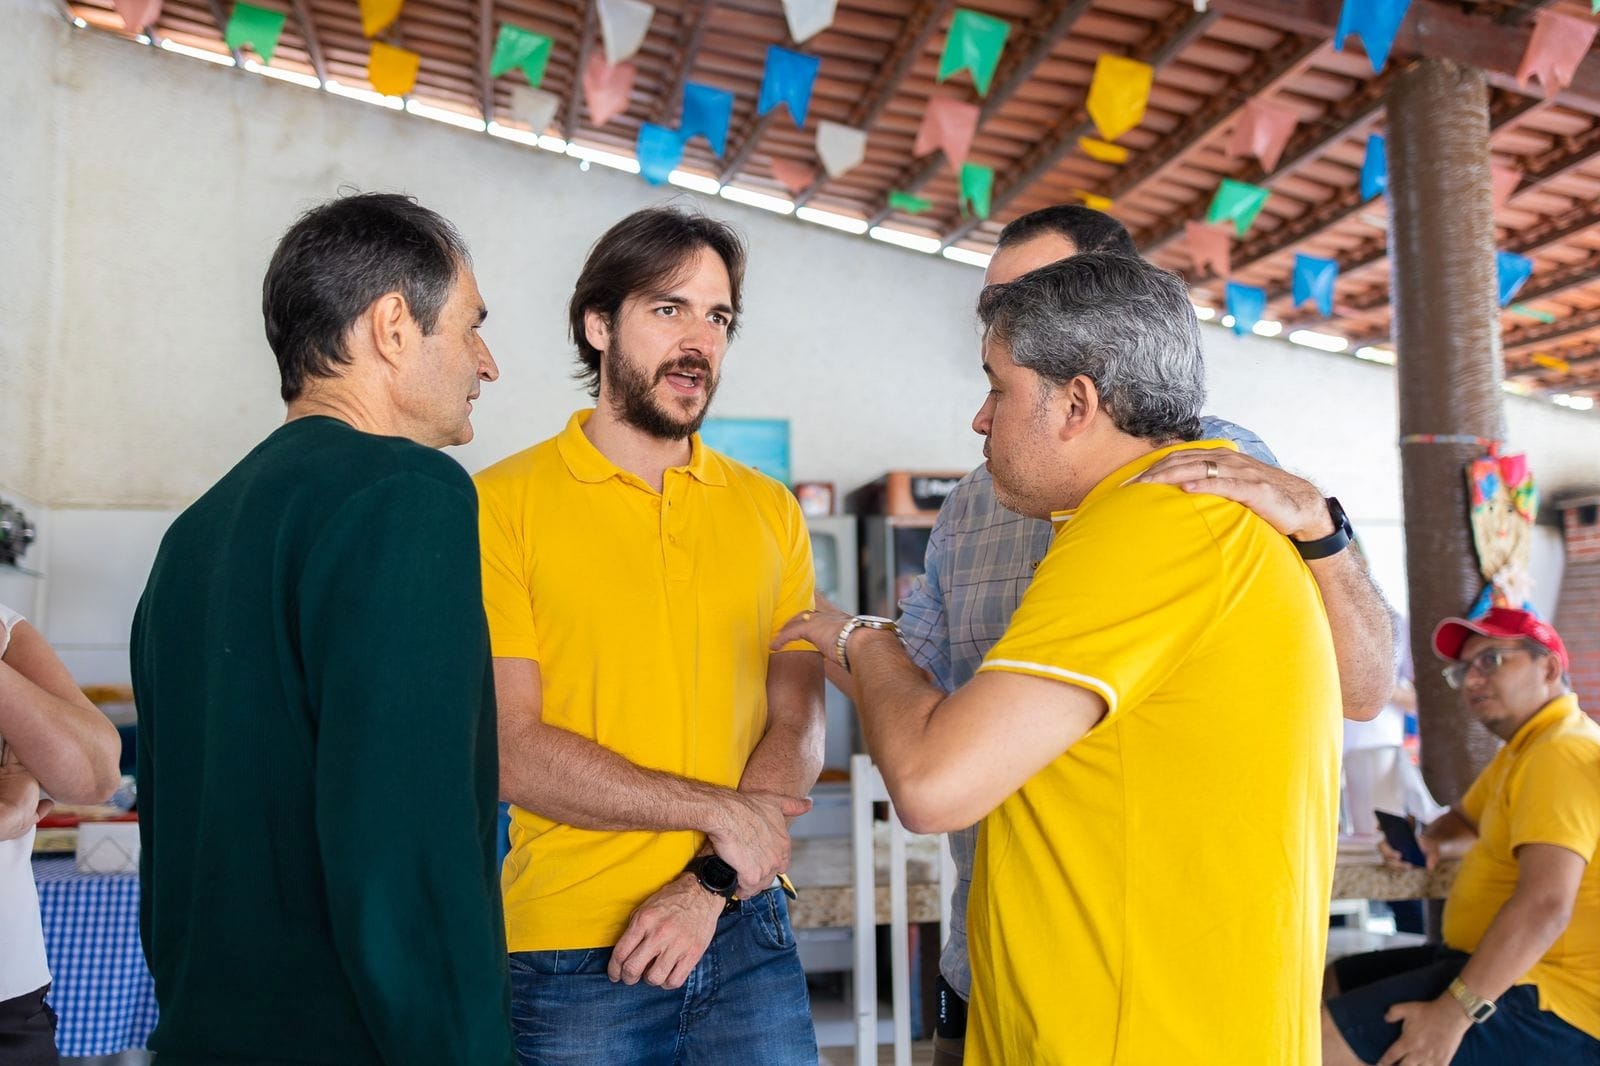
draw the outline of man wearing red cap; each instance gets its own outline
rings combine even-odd
[[[1600,728],[1581,710],[1568,682],[1568,653],[1555,629],[1525,611],[1496,608],[1479,620],[1444,619],[1432,639],[1448,682],[1461,691],[1465,707],[1506,743],[1457,804],[1419,835],[1430,868],[1443,856],[1463,860],[1444,910],[1443,944],[1349,956],[1329,966],[1323,1022],[1325,1066],[1359,1063],[1467,1064],[1600,1062],[1600,871],[1593,862],[1600,847]],[[1399,856],[1380,844],[1391,863]]]

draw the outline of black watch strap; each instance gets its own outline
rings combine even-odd
[[[1343,551],[1354,539],[1353,527],[1342,506],[1335,497],[1327,497],[1325,502],[1335,529],[1330,535],[1311,541],[1301,541],[1289,538],[1303,559],[1311,561],[1329,557]]]
[[[736,897],[738,886],[738,874],[734,868],[715,854],[708,854],[695,857],[685,866],[685,872],[691,873],[703,888],[712,893],[731,901]]]

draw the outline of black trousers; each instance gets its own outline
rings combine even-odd
[[[55,1041],[56,1015],[44,998],[49,989],[48,985],[33,992],[0,1002],[0,1062],[8,1066],[60,1066]]]

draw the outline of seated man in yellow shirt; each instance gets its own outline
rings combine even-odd
[[[1329,967],[1324,1024],[1324,1063],[1345,1066],[1359,1062],[1488,1066],[1509,1063],[1600,1063],[1600,870],[1593,861],[1600,844],[1600,728],[1581,710],[1568,682],[1568,655],[1556,630],[1525,611],[1496,608],[1479,620],[1446,619],[1434,630],[1434,651],[1449,663],[1444,676],[1462,695],[1465,707],[1506,743],[1455,806],[1428,826],[1418,839],[1430,866],[1442,856],[1463,856],[1444,911],[1443,944],[1350,956]]]
[[[818,1058],[804,979],[782,892],[769,887],[789,857],[787,818],[802,813],[822,762],[822,665],[814,649],[800,644],[767,651],[782,621],[814,601],[814,574],[808,531],[794,496],[782,484],[706,448],[697,432],[710,406],[740,310],[745,248],[727,224],[676,209],[637,211],[610,229],[589,253],[570,300],[570,327],[595,408],[576,412],[561,433],[478,474],[484,589],[500,714],[501,796],[512,803],[511,851],[502,876],[516,1051],[524,1066],[561,1063],[654,1064],[743,1061],[800,1066]]]
[[[976,418],[999,502],[1017,514],[1054,519],[1058,531],[1009,625],[972,680],[947,697],[911,663],[886,620],[844,616],[828,608],[801,614],[779,635],[824,649],[834,680],[855,689],[867,744],[904,823],[920,832],[959,829],[983,818],[968,908],[973,990],[965,1056],[975,1063],[1276,1066],[1316,1061],[1318,1008],[1335,834],[1341,698],[1331,633],[1304,553],[1338,549],[1327,543],[1296,545],[1239,503],[1144,478],[1165,456],[1231,444],[1196,441],[1205,380],[1198,325],[1181,280],[1138,258],[1096,251],[1070,258],[985,290],[979,306],[990,391]]]

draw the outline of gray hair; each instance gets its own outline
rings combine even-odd
[[[1096,252],[1077,255],[1031,272],[1009,283],[987,286],[977,308],[988,337],[1006,344],[1016,364],[1034,371],[1049,382],[1061,385],[1082,374],[1095,383],[1101,403],[1120,432],[1148,441],[1194,440],[1200,437],[1199,411],[1205,399],[1204,366],[1197,321],[1183,282],[1175,275],[1132,255]]]

